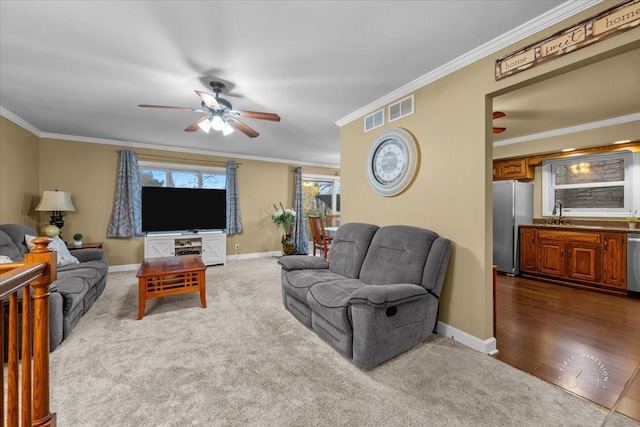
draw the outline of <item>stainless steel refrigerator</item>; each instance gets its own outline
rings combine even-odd
[[[512,180],[508,181],[493,181],[493,264],[497,266],[498,272],[516,275],[520,273],[519,262],[519,233],[518,226],[522,224],[531,224],[533,220],[533,184]]]

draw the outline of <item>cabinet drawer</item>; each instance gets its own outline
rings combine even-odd
[[[597,244],[601,242],[601,233],[596,232],[570,231],[559,231],[539,229],[538,232],[538,237],[541,239],[567,242],[590,243]]]

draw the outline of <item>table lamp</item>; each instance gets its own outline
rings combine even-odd
[[[51,211],[51,217],[50,224],[54,225],[61,229],[64,224],[62,217],[64,211],[76,211],[72,203],[70,193],[56,190],[54,191],[44,191],[40,202],[35,210],[38,211]]]

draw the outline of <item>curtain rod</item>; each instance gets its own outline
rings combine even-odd
[[[336,176],[340,176],[340,171],[335,169],[324,168],[318,167],[312,167],[306,168],[302,167],[301,170],[303,174],[324,174]],[[295,173],[297,167],[291,167],[289,172]]]
[[[161,155],[147,154],[140,153],[136,153],[138,157],[145,158],[168,159],[166,160],[182,161],[183,163],[187,161],[192,162],[197,162],[209,164],[214,165],[219,165],[226,166],[227,162],[223,161],[213,161],[200,159],[196,159],[183,157],[177,157]],[[236,162],[236,165],[240,166],[243,163]],[[114,150],[119,154],[122,150]]]

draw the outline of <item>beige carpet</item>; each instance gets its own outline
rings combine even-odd
[[[279,268],[274,258],[229,261],[226,266],[208,267],[207,308],[202,310],[197,293],[149,301],[144,319],[137,321],[137,283],[134,272],[109,274],[106,291],[82,319],[70,336],[51,356],[51,387],[52,411],[57,412],[59,426],[136,426],[235,425],[332,426],[336,425],[415,426],[599,426],[607,415],[598,406],[445,337],[433,336],[416,348],[367,372],[355,368],[288,313],[282,305]],[[638,425],[635,421],[619,416],[612,425]]]

